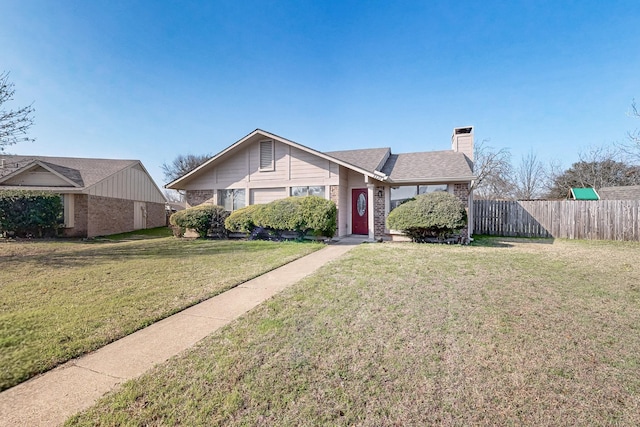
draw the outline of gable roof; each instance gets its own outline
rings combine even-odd
[[[599,196],[595,189],[591,188],[571,188],[570,195],[573,199],[578,200],[599,200]]]
[[[440,151],[413,153],[393,155],[390,148],[377,148],[321,152],[287,139],[278,136],[260,129],[256,129],[230,146],[220,152],[198,167],[164,186],[167,188],[180,189],[179,184],[198,175],[213,165],[224,160],[228,154],[248,142],[257,140],[261,137],[275,140],[315,155],[375,179],[392,183],[413,182],[436,182],[457,180],[462,181],[474,180],[472,163],[463,153],[451,151]]]
[[[37,167],[41,167],[67,183],[68,185],[52,187],[30,186],[30,188],[44,190],[58,190],[63,189],[71,191],[82,191],[125,169],[139,165],[146,173],[146,170],[139,160],[102,159],[82,158],[37,156],[3,155],[0,159],[0,187],[17,188],[21,186],[3,184]]]
[[[634,185],[632,186],[626,186],[604,187],[599,189],[598,193],[601,199],[606,200],[640,200],[640,185]]]

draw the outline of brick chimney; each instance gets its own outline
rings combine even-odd
[[[456,152],[460,152],[464,154],[472,161],[474,160],[474,149],[473,128],[471,125],[466,127],[462,127],[454,128],[452,136],[452,150]]]

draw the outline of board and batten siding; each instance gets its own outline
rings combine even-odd
[[[160,203],[167,202],[162,194],[148,174],[137,165],[135,166],[125,169],[90,187],[88,193],[89,195],[129,200],[133,200]]]

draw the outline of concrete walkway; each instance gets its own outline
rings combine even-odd
[[[324,248],[272,271],[123,338],[87,355],[68,362],[50,371],[0,393],[0,426],[52,426],[61,424],[70,416],[91,406],[102,396],[126,381],[137,377],[156,365],[179,353],[274,295],[312,273],[328,262],[338,258],[363,241],[363,238],[347,237]]]

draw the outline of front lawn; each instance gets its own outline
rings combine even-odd
[[[482,239],[482,246],[391,244],[360,245],[338,261],[327,266],[206,339],[192,349],[162,365],[99,402],[96,406],[68,421],[68,425],[263,425],[267,426],[328,425],[640,425],[640,244],[574,241]]]
[[[171,237],[135,240],[156,235],[129,234],[120,237],[131,241],[101,239],[94,241],[0,241],[0,391],[72,358],[95,349],[189,306],[218,294],[254,277],[322,247],[317,244],[197,240],[182,240]]]

